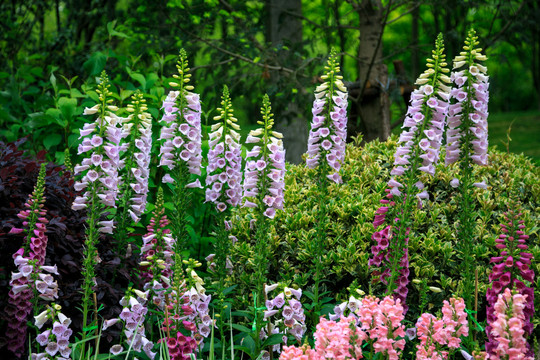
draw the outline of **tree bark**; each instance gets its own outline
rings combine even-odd
[[[390,133],[390,114],[389,107],[390,103],[387,91],[388,86],[388,71],[382,60],[382,33],[384,29],[383,21],[384,9],[380,0],[374,1],[363,1],[357,9],[360,22],[360,44],[358,52],[358,58],[359,80],[362,85],[359,92],[351,91],[352,99],[358,98],[353,107],[353,115],[360,118],[360,123],[351,117],[350,136],[355,135],[353,130],[360,130],[363,134],[363,141],[370,141],[375,139],[386,140]]]
[[[301,0],[267,0],[268,15],[267,30],[267,41],[271,42],[273,46],[278,48],[278,56],[294,66],[294,61],[291,51],[279,50],[285,44],[290,50],[302,45],[302,20],[298,17],[291,14],[302,14],[302,4]],[[291,101],[285,109],[280,112],[276,111],[276,129],[284,134],[284,146],[286,150],[286,160],[292,163],[300,163],[302,160],[302,154],[306,152],[307,146],[308,127],[302,111],[296,102]],[[270,75],[270,81],[278,83],[281,74],[273,70]]]

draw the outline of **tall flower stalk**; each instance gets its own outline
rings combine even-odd
[[[83,195],[76,198],[71,206],[75,210],[87,209],[87,225],[83,259],[82,310],[83,314],[82,333],[82,352],[84,353],[85,342],[88,325],[88,315],[94,283],[95,269],[99,258],[97,249],[100,233],[113,233],[114,225],[113,220],[100,220],[103,213],[108,210],[116,207],[117,193],[118,189],[119,145],[122,135],[122,130],[119,126],[123,120],[114,114],[118,109],[112,102],[109,80],[105,72],[103,72],[96,90],[100,102],[91,108],[85,108],[83,115],[91,115],[98,114],[95,122],[85,124],[80,133],[84,138],[78,149],[78,154],[87,154],[80,164],[76,166],[74,170],[75,174],[84,174],[74,185],[77,191],[84,191]]]
[[[269,251],[268,247],[269,219],[273,219],[277,209],[283,209],[283,199],[285,168],[285,154],[282,141],[283,134],[272,130],[274,123],[269,96],[264,95],[261,113],[264,120],[256,122],[263,127],[249,133],[246,142],[257,144],[246,154],[246,167],[243,187],[244,207],[255,208],[256,219],[255,250],[254,256],[255,270],[255,286],[259,301],[264,301],[264,286],[268,269],[268,261]],[[256,304],[257,308],[262,304]]]
[[[489,99],[487,69],[479,63],[487,59],[476,46],[479,44],[475,31],[471,29],[468,34],[463,50],[454,60],[454,70],[451,76],[454,86],[451,92],[452,102],[449,109],[445,165],[449,165],[458,162],[461,177],[451,185],[459,187],[460,196],[459,201],[459,221],[457,225],[458,250],[463,260],[460,267],[460,273],[463,274],[462,291],[468,308],[472,310],[474,289],[474,275],[473,236],[476,218],[473,201],[473,186],[486,188],[484,183],[475,183],[472,174],[472,164],[487,165],[488,130],[487,132],[488,103]]]
[[[118,221],[117,229],[115,233],[117,248],[120,254],[124,253],[127,246],[128,227],[130,218],[134,222],[138,222],[146,208],[147,200],[149,173],[150,155],[152,144],[152,130],[151,132],[152,120],[151,116],[147,111],[148,109],[142,93],[138,91],[131,97],[131,103],[126,107],[129,114],[127,118],[123,119],[123,137],[127,138],[121,148],[124,152],[122,179],[119,192],[122,196],[119,202],[116,218]]]
[[[160,140],[164,140],[160,149],[160,166],[166,166],[168,171],[162,179],[163,183],[172,183],[174,211],[170,216],[173,237],[176,239],[175,252],[180,253],[185,250],[188,245],[188,233],[186,228],[187,222],[186,217],[191,201],[191,192],[185,188],[201,187],[199,179],[191,182],[191,175],[201,175],[201,163],[202,159],[201,144],[202,140],[201,129],[201,107],[199,95],[193,92],[194,87],[189,84],[191,76],[186,52],[181,48],[176,68],[179,73],[172,75],[176,82],[169,82],[170,86],[176,89],[170,92],[163,103],[164,112]]]
[[[34,189],[25,204],[25,209],[16,216],[24,222],[22,228],[12,228],[9,234],[25,234],[23,245],[13,256],[14,262],[17,267],[17,272],[12,273],[10,284],[11,288],[9,292],[9,304],[6,310],[9,320],[7,324],[8,329],[6,333],[8,340],[8,349],[18,357],[22,356],[27,334],[27,320],[30,313],[37,315],[39,308],[39,299],[54,300],[57,296],[57,283],[50,274],[58,274],[55,266],[44,266],[48,239],[45,233],[47,224],[46,211],[43,207],[45,200],[44,193],[45,187],[46,165],[42,163]]]
[[[487,321],[486,332],[488,339],[486,346],[487,353],[493,356],[499,347],[497,336],[493,331],[498,320],[495,305],[500,300],[500,295],[508,289],[520,294],[524,298],[522,313],[522,328],[524,337],[531,336],[533,329],[532,319],[535,311],[534,306],[534,292],[532,286],[535,274],[531,267],[532,254],[526,251],[528,247],[525,241],[530,237],[524,233],[525,226],[524,221],[519,219],[522,215],[517,208],[516,204],[511,204],[511,209],[504,215],[505,221],[501,224],[502,232],[496,240],[496,246],[500,251],[500,256],[492,257],[491,262],[495,264],[489,278],[491,285],[486,294],[487,300]],[[527,346],[528,355],[532,356],[531,346]]]
[[[392,177],[389,182],[386,199],[381,200],[383,206],[378,209],[374,222],[374,228],[385,225],[383,229],[375,232],[372,238],[378,242],[372,249],[373,256],[369,261],[370,267],[380,267],[374,273],[386,287],[386,296],[391,294],[400,299],[405,311],[407,311],[406,301],[409,270],[408,265],[408,236],[413,221],[412,216],[413,209],[421,200],[429,197],[422,182],[417,180],[422,172],[432,176],[435,172],[435,165],[438,160],[450,95],[450,89],[446,84],[450,83],[450,78],[446,75],[449,71],[445,58],[443,39],[441,33],[436,40],[432,57],[427,59],[427,70],[415,81],[420,87],[412,93],[411,100],[403,126],[404,130],[400,135],[398,147],[394,155],[394,167],[391,172]]]
[[[321,78],[326,81],[315,89],[315,98],[312,110],[313,117],[309,134],[306,164],[311,169],[317,169],[317,186],[319,190],[315,241],[313,241],[313,258],[315,270],[314,277],[314,303],[315,309],[314,316],[317,317],[320,311],[319,292],[325,247],[327,220],[326,204],[328,200],[328,191],[329,181],[342,184],[342,179],[339,173],[341,165],[345,158],[346,142],[347,114],[348,98],[347,90],[343,84],[336,52],[333,48],[325,68],[325,73]]]
[[[216,292],[218,296],[218,306],[220,318],[219,326],[221,335],[222,349],[224,354],[225,348],[224,300],[225,279],[228,273],[227,258],[230,252],[231,241],[228,234],[231,225],[224,219],[229,209],[240,204],[242,195],[242,163],[240,139],[240,128],[234,115],[228,88],[224,86],[221,102],[221,107],[217,109],[220,114],[213,118],[219,123],[212,125],[209,137],[209,146],[206,185],[206,202],[214,203],[218,212],[215,240],[215,269],[214,273],[217,277]]]
[[[261,110],[263,120],[256,122],[263,127],[249,133],[245,143],[257,144],[246,154],[246,167],[243,187],[244,207],[255,208],[256,221],[254,262],[255,268],[255,309],[261,308],[264,304],[265,295],[264,290],[264,285],[267,281],[269,250],[269,237],[270,219],[274,218],[277,209],[283,209],[283,199],[285,168],[285,152],[283,148],[282,134],[273,130],[274,121],[269,98],[265,93]],[[263,325],[263,314],[256,310],[256,334],[260,333]],[[257,348],[261,337],[256,337]]]

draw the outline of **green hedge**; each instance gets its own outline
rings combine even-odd
[[[382,294],[384,290],[378,285],[372,285],[368,264],[373,230],[372,222],[389,179],[397,139],[394,137],[383,143],[376,141],[360,146],[360,139],[348,145],[346,158],[342,168],[343,185],[330,185],[330,198],[327,205],[329,221],[324,259],[325,286],[334,303],[342,301],[358,287],[367,293]],[[485,180],[489,190],[475,189],[477,213],[476,242],[474,249],[479,277],[479,320],[485,319],[485,293],[491,266],[488,261],[499,252],[494,246],[494,241],[500,231],[500,222],[511,198],[521,203],[531,250],[535,257],[532,267],[537,275],[535,289],[537,307],[540,299],[538,275],[540,271],[540,247],[538,243],[540,182],[540,171],[530,160],[521,155],[508,154],[492,149],[489,153],[490,165],[486,167],[474,167],[474,174],[477,181]],[[431,198],[422,208],[415,211],[415,219],[409,242],[411,279],[426,279],[429,286],[442,288],[442,292],[428,292],[429,308],[439,309],[443,300],[450,297],[460,286],[461,277],[456,267],[460,260],[455,250],[456,238],[455,222],[458,218],[457,193],[449,184],[456,173],[456,168],[439,163],[435,177],[423,179]],[[306,289],[312,285],[312,252],[310,244],[315,235],[315,225],[318,190],[313,182],[314,172],[303,165],[288,165],[286,178],[285,209],[276,215],[271,237],[270,282],[280,281]],[[230,279],[232,284],[239,284],[237,291],[247,295],[253,271],[253,256],[254,232],[250,230],[249,223],[252,217],[248,209],[240,209],[233,216],[233,233],[238,239],[231,255],[235,267]],[[418,317],[419,289],[411,282],[408,300],[410,319]]]

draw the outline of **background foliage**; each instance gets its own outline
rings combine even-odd
[[[36,152],[45,148],[61,162],[63,148],[75,146],[75,132],[81,123],[80,114],[85,101],[93,94],[87,90],[95,84],[95,78],[104,68],[108,71],[115,86],[119,102],[123,103],[135,89],[150,90],[149,101],[152,114],[157,117],[160,101],[168,89],[166,78],[174,69],[175,57],[180,47],[184,47],[190,56],[196,90],[201,93],[206,119],[210,118],[219,101],[219,91],[225,82],[230,88],[238,119],[243,127],[251,127],[257,116],[260,97],[267,92],[273,102],[277,121],[283,127],[298,119],[300,127],[286,132],[301,138],[310,115],[311,94],[330,48],[335,47],[340,51],[344,80],[352,85],[360,83],[360,11],[365,4],[359,0],[284,1],[280,0],[173,0],[148,2],[139,0],[93,0],[82,3],[72,0],[31,0],[22,2],[13,0],[0,3],[0,135],[10,142],[31,133],[31,140],[25,146],[31,145]],[[475,26],[489,58],[487,64],[491,77],[491,112],[534,110],[532,117],[538,122],[540,75],[540,33],[536,24],[540,19],[540,10],[536,1],[464,0],[395,1],[385,0],[381,5],[387,14],[381,41],[382,61],[390,70],[386,83],[372,84],[390,95],[393,126],[398,126],[406,107],[406,90],[419,74],[437,33],[443,32],[450,58],[456,54],[468,28]],[[520,147],[521,141],[512,150],[539,157],[540,138],[528,138],[534,149]],[[512,118],[503,116],[503,142]],[[391,63],[402,60],[404,72],[398,73]],[[290,148],[289,154],[296,154],[297,161],[304,149]]]

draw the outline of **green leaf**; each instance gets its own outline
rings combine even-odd
[[[72,147],[77,143],[79,139],[79,135],[77,134],[72,134],[68,136],[68,146],[71,147]]]
[[[140,83],[143,90],[146,90],[146,81],[145,77],[141,74],[137,73],[131,73],[130,75],[132,78]]]
[[[147,86],[148,88],[152,88],[155,83],[159,78],[157,74],[155,73],[151,73],[146,76]]]
[[[115,36],[124,38],[128,38],[130,37],[126,34],[118,31],[114,29],[114,28],[116,24],[116,20],[112,21],[107,24],[107,29],[110,37]]]
[[[245,326],[238,324],[231,324],[231,326],[235,329],[249,334],[251,331],[251,329],[250,329]]]
[[[72,98],[69,98],[63,97],[58,100],[58,106],[64,117],[68,122],[70,121],[76,111],[77,105],[77,100]]]
[[[53,72],[51,72],[50,79],[50,81],[54,90],[55,94],[58,92],[56,91],[58,91],[56,78]]]
[[[49,116],[53,121],[63,127],[65,127],[65,122],[60,118],[61,112],[59,109],[54,108],[50,108],[46,110],[45,115]]]
[[[278,344],[282,343],[282,339],[283,335],[281,334],[273,334],[270,336],[263,342],[262,347],[264,347]]]
[[[133,90],[129,90],[121,89],[120,93],[120,97],[122,101],[123,101],[129,97],[133,94]]]
[[[73,78],[69,79],[62,75],[60,75],[69,87],[71,87],[78,77],[79,76],[74,76]]]
[[[304,291],[303,294],[307,297],[312,300],[314,300],[314,294],[312,292],[308,291]]]
[[[248,318],[252,317],[250,316],[253,314],[247,311],[243,311],[239,310],[240,311],[235,311],[231,313],[234,316],[242,316]]]
[[[227,288],[223,291],[223,295],[226,295],[232,292],[238,285],[235,285],[231,286]]]
[[[72,88],[70,92],[70,96],[73,98],[85,98],[86,96],[80,92],[77,88]]]
[[[98,52],[93,53],[87,61],[83,63],[83,68],[88,72],[90,76],[98,75],[104,68],[107,60],[107,56],[103,53],[98,51]]]
[[[59,145],[62,140],[62,136],[59,134],[51,134],[47,136],[44,138],[43,143],[46,149],[48,150],[53,146]]]

